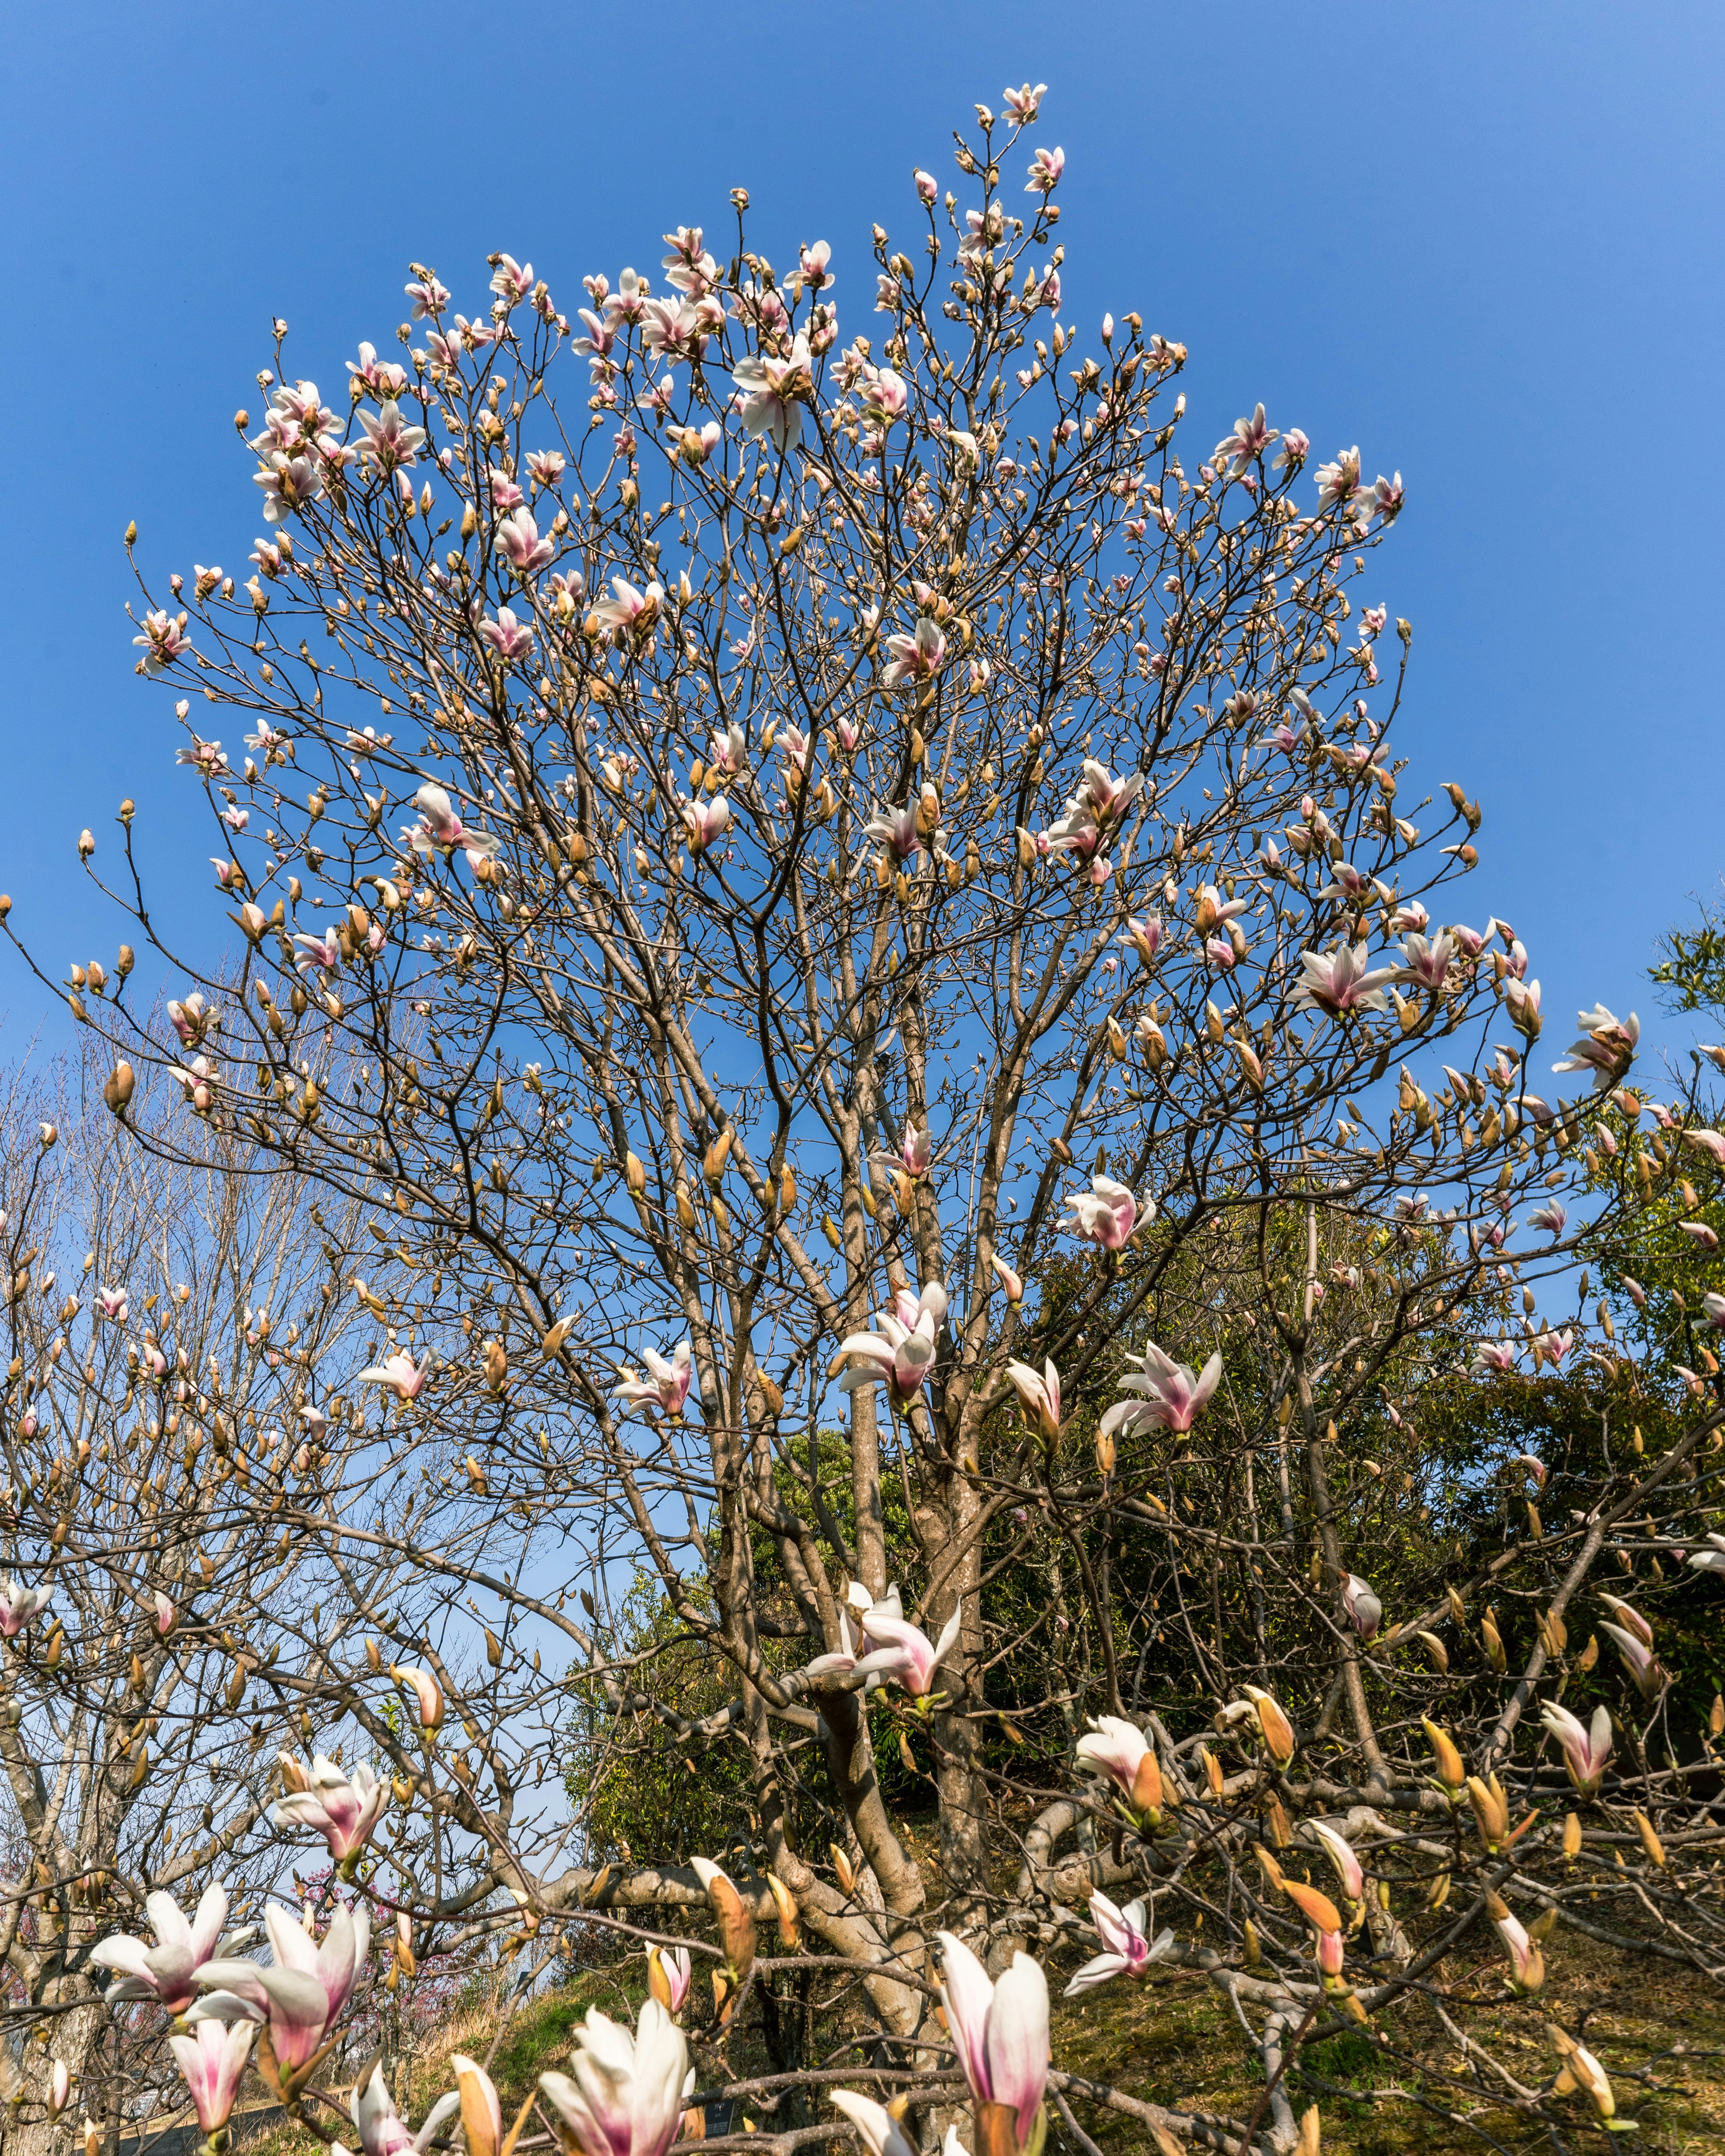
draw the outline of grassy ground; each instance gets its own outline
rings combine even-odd
[[[1545,1997],[1469,2017],[1473,2033],[1527,2087],[1548,2084],[1557,2061],[1544,2032],[1548,2015],[1581,2034],[1611,2076],[1621,2115],[1639,2120],[1634,2137],[1611,2136],[1645,2156],[1694,2156],[1725,2148],[1725,1999],[1692,1974],[1603,1953],[1569,1933],[1551,1952],[1553,1973]],[[1224,2000],[1198,1979],[1179,1974],[1134,1992],[1117,1984],[1057,2010],[1054,2047],[1057,2064],[1158,2102],[1247,2115],[1262,2087],[1246,2070],[1240,2033]],[[1368,2102],[1309,2085],[1293,2092],[1296,2113],[1315,2099],[1321,2107],[1326,2156],[1447,2156],[1491,2145],[1517,2151],[1552,2146],[1545,2133],[1493,2104],[1489,2087],[1460,2088],[1425,2080],[1384,2053],[1371,2032],[1362,2030],[1307,2048],[1301,2061],[1315,2081],[1376,2092]],[[1137,2127],[1100,2116],[1084,2122],[1110,2156],[1142,2145]],[[1574,2119],[1570,2146],[1604,2148],[1607,2137],[1591,2128],[1592,2106],[1579,2093],[1565,2105]],[[1462,2054],[1431,2018],[1418,2034],[1448,2071],[1466,2073]],[[1472,2121],[1491,2141],[1444,2118],[1446,2111]]]
[[[1548,2083],[1556,2062],[1544,2030],[1549,2015],[1582,2035],[1611,2075],[1621,2115],[1638,2121],[1633,2138],[1599,2133],[1585,2097],[1568,2098],[1568,2148],[1625,2147],[1641,2156],[1697,2156],[1725,2148],[1725,1999],[1692,1974],[1603,1952],[1567,1933],[1550,1956],[1553,1973],[1544,1997],[1470,2015],[1473,2033],[1527,2086]],[[1262,2087],[1246,2066],[1240,2030],[1225,2002],[1201,1978],[1161,1972],[1142,1988],[1117,1984],[1055,2007],[1053,2053],[1058,2066],[1157,2102],[1246,2116]],[[1453,2156],[1494,2148],[1513,2152],[1553,2148],[1548,2137],[1493,2103],[1491,2089],[1427,2081],[1385,2054],[1371,2031],[1361,2030],[1307,2047],[1301,2062],[1315,2082],[1294,2088],[1296,2112],[1316,2099],[1322,2111],[1325,2156]],[[410,2118],[454,2081],[448,2057],[458,2051],[490,2062],[509,2119],[541,2071],[564,2063],[575,2026],[590,2005],[628,2017],[639,2002],[639,1986],[631,1966],[629,1990],[603,1971],[514,2006],[503,2022],[483,2003],[454,2016],[413,2062]],[[1137,2156],[1145,2138],[1133,2121],[1084,2108],[1081,2121],[1108,2156]],[[304,2156],[310,2137],[285,2126],[248,2138],[246,2156]],[[1466,2075],[1461,2051],[1428,2019],[1417,2038],[1450,2072]],[[746,2036],[732,2045],[739,2073],[768,2070]],[[1477,2132],[1445,2118],[1445,2111],[1471,2122]]]

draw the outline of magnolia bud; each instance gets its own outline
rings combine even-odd
[[[136,1084],[135,1073],[129,1062],[122,1059],[117,1062],[114,1069],[104,1083],[103,1096],[105,1105],[116,1116],[122,1114],[132,1099]]]

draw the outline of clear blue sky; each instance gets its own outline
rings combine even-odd
[[[1645,973],[1655,935],[1721,872],[1718,672],[1708,660],[1725,564],[1710,477],[1720,370],[1725,15],[1716,4],[593,4],[231,5],[67,3],[10,10],[0,38],[0,259],[13,312],[5,340],[0,547],[10,623],[0,701],[8,762],[0,882],[50,957],[110,956],[116,934],[83,896],[74,844],[85,822],[105,840],[122,794],[141,803],[146,859],[188,863],[168,925],[207,921],[202,827],[173,769],[169,696],[133,680],[121,531],[136,516],[151,569],[241,564],[259,525],[231,413],[252,407],[273,311],[290,320],[293,367],[334,390],[360,337],[392,350],[408,258],[434,264],[471,313],[493,249],[529,258],[567,307],[582,272],[658,264],[660,233],[680,221],[721,227],[730,186],[751,188],[757,240],[776,259],[817,236],[833,243],[842,322],[868,307],[867,225],[905,222],[912,166],[951,173],[951,128],[1010,80],[1051,85],[1034,141],[1063,145],[1070,319],[1132,309],[1191,351],[1187,390],[1205,444],[1259,398],[1326,455],[1358,440],[1368,470],[1401,469],[1410,499],[1373,593],[1415,624],[1412,775],[1462,780],[1488,808],[1472,914],[1511,919],[1532,949],[1556,1049],[1578,1001],[1653,1010]],[[16,1053],[44,1008],[37,984],[0,954],[0,1053]]]

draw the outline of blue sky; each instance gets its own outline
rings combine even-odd
[[[1654,1010],[1645,975],[1655,937],[1725,869],[1714,772],[1720,693],[1705,660],[1725,565],[1707,475],[1720,355],[1725,15],[1711,5],[1060,4],[536,6],[297,4],[284,10],[75,1],[11,13],[0,38],[0,259],[14,315],[0,352],[8,422],[0,474],[0,558],[11,619],[0,703],[9,777],[0,882],[50,963],[110,953],[117,932],[82,891],[74,840],[86,823],[106,844],[119,798],[135,796],[166,924],[189,938],[210,932],[195,790],[175,777],[169,696],[133,679],[122,530],[135,516],[150,571],[242,562],[259,525],[233,410],[254,408],[272,312],[291,323],[290,363],[331,390],[360,337],[392,350],[408,258],[431,263],[475,312],[491,249],[530,259],[567,306],[583,271],[655,265],[670,224],[723,225],[729,187],[750,187],[756,241],[776,259],[818,236],[833,243],[841,321],[868,307],[867,226],[905,222],[913,166],[951,173],[951,129],[1011,80],[1051,85],[1034,140],[1064,146],[1067,314],[1084,325],[1130,308],[1187,346],[1195,439],[1208,444],[1258,398],[1324,454],[1358,441],[1368,471],[1401,470],[1410,503],[1369,593],[1415,624],[1413,696],[1400,739],[1420,787],[1458,778],[1487,808],[1471,915],[1512,920],[1532,950],[1556,1048],[1578,1002]],[[18,1054],[48,1008],[41,988],[0,951],[0,1053]]]

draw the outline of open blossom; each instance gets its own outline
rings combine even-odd
[[[1542,1721],[1546,1730],[1557,1739],[1563,1756],[1566,1769],[1578,1793],[1585,1799],[1597,1795],[1613,1747],[1611,1721],[1608,1708],[1602,1704],[1596,1708],[1589,1724],[1584,1726],[1573,1712],[1556,1702],[1548,1702],[1542,1707]]]
[[[1268,428],[1264,404],[1260,401],[1250,418],[1238,418],[1232,434],[1218,444],[1212,455],[1218,465],[1225,459],[1232,459],[1230,477],[1239,478],[1249,470],[1253,462],[1278,438],[1277,431]]]
[[[417,1397],[423,1388],[429,1369],[429,1363],[417,1365],[409,1354],[398,1350],[387,1358],[382,1364],[366,1368],[358,1373],[360,1382],[377,1382],[393,1392],[398,1400],[410,1400]]]
[[[722,793],[707,800],[687,798],[678,805],[690,855],[699,857],[722,838],[731,824],[732,814],[727,798]]]
[[[96,1291],[96,1304],[104,1317],[112,1322],[124,1323],[129,1317],[128,1291],[124,1288],[99,1287]]]
[[[118,1972],[121,1979],[106,1994],[111,2002],[151,1999],[171,2015],[182,2015],[196,1999],[203,1969],[218,1957],[234,1953],[250,1935],[249,1931],[223,1934],[228,1902],[225,1887],[218,1881],[206,1889],[189,1922],[170,1895],[159,1890],[147,1896],[145,1907],[156,1934],[156,1945],[147,1946],[134,1937],[120,1933],[102,1941],[91,1951],[92,1962]]]
[[[634,1405],[655,1406],[670,1414],[680,1414],[688,1395],[692,1377],[691,1342],[686,1338],[677,1345],[669,1363],[651,1349],[644,1351],[644,1359],[650,1375],[646,1382],[630,1378],[616,1388],[614,1396]]]
[[[905,1172],[919,1179],[927,1173],[931,1161],[931,1140],[926,1127],[907,1124],[901,1137],[900,1156]]]
[[[975,2106],[1000,2103],[1014,2113],[1018,2148],[1025,2148],[1044,2099],[1050,2059],[1048,1990],[1040,1965],[1019,1950],[998,1982],[991,1982],[981,1962],[955,1933],[942,1930],[942,1994],[947,2023]]]
[[[1507,1374],[1515,1368],[1517,1351],[1513,1343],[1507,1341],[1479,1342],[1474,1351],[1474,1368],[1497,1374]]]
[[[896,1613],[890,1601],[872,1604],[864,1621],[865,1643],[870,1650],[855,1661],[854,1668],[861,1674],[882,1676],[896,1682],[912,1697],[923,1698],[931,1693],[937,1671],[958,1640],[962,1626],[962,1604],[955,1604],[954,1611],[936,1640],[931,1641],[921,1628]]]
[[[593,2008],[576,2031],[571,2075],[547,2071],[538,2079],[566,2156],[663,2156],[677,2135],[690,2067],[686,2040],[660,2000],[649,1997],[639,2009],[634,2032]]]
[[[1435,992],[1442,989],[1456,947],[1448,934],[1429,939],[1420,932],[1406,935],[1401,946],[1404,963],[1404,977]]]
[[[533,649],[534,634],[531,626],[519,620],[512,608],[500,606],[495,619],[483,619],[479,625],[479,636],[497,656],[507,662],[523,662]]]
[[[1078,1969],[1065,1989],[1068,1998],[1122,1974],[1135,1979],[1143,1977],[1151,1965],[1173,1948],[1174,1933],[1167,1928],[1153,1941],[1147,1933],[1147,1904],[1140,1897],[1121,1907],[1098,1889],[1092,1889],[1090,1903],[1090,1917],[1105,1950]]]
[[[1005,1373],[1017,1396],[1027,1422],[1034,1423],[1042,1437],[1051,1444],[1058,1439],[1061,1425],[1061,1390],[1059,1373],[1052,1360],[1045,1361],[1043,1373],[1039,1374],[1033,1366],[1009,1359]]]
[[[366,1966],[370,1936],[369,1911],[362,1902],[355,1912],[337,1901],[321,1942],[315,1941],[286,1910],[273,1903],[264,1910],[264,1925],[274,1956],[273,1965],[261,1966],[246,1960],[219,1959],[208,1964],[200,1980],[211,1989],[187,2017],[198,2025],[242,2016],[268,2020],[271,2049],[280,2068],[290,2075],[309,2065],[345,2009]]]
[[[199,2124],[211,2137],[227,2126],[256,2033],[255,2023],[246,2018],[225,2026],[219,2020],[203,2020],[188,2035],[170,2035],[168,2046],[192,2098]]]
[[[190,639],[185,634],[187,615],[170,616],[164,608],[147,612],[143,619],[142,633],[133,639],[133,644],[144,650],[143,665],[146,672],[153,675],[170,665],[192,649]]]
[[[839,1379],[840,1389],[848,1391],[884,1378],[895,1407],[904,1408],[918,1394],[926,1382],[937,1349],[939,1326],[947,1306],[947,1291],[937,1283],[931,1283],[915,1298],[906,1289],[898,1291],[892,1308],[875,1314],[876,1332],[850,1335],[841,1344],[839,1353],[862,1358],[860,1368],[855,1365]]]
[[[368,2076],[355,2085],[351,2099],[351,2114],[364,2156],[424,2156],[444,2122],[461,2107],[459,2092],[449,2092],[432,2106],[418,2133],[412,2132],[397,2112],[382,2075],[381,2060],[374,2060]]]
[[[20,1634],[51,1601],[54,1590],[49,1584],[30,1589],[9,1579],[0,1579],[0,1637],[10,1639]]]
[[[1148,1343],[1142,1357],[1127,1357],[1140,1366],[1138,1373],[1121,1378],[1122,1389],[1139,1396],[1117,1404],[1105,1413],[1100,1426],[1103,1435],[1136,1434],[1158,1427],[1177,1432],[1189,1431],[1217,1389],[1223,1367],[1220,1352],[1213,1353],[1199,1374],[1175,1362],[1154,1343]]]
[[[788,355],[779,358],[762,353],[745,357],[732,369],[732,377],[741,394],[741,415],[745,434],[752,441],[768,437],[781,454],[797,445],[802,436],[802,408],[812,394],[812,358],[805,334],[797,333]]]
[[[920,681],[930,679],[941,670],[946,654],[946,638],[937,623],[927,617],[918,619],[913,633],[893,634],[886,639],[887,649],[892,655],[883,674],[884,685],[891,688],[906,680]]]
[[[1063,149],[1057,146],[1051,150],[1038,148],[1028,169],[1029,176],[1024,191],[1045,196],[1052,192],[1057,185],[1064,170],[1065,157]]]
[[[389,398],[381,404],[375,416],[362,406],[357,416],[367,438],[361,455],[384,475],[415,465],[418,450],[426,441],[426,429],[408,424],[398,402]]]
[[[1548,1233],[1555,1238],[1562,1236],[1567,1225],[1568,1215],[1566,1208],[1557,1199],[1552,1199],[1530,1215],[1527,1224],[1529,1228]]]
[[[541,537],[532,515],[524,505],[499,522],[495,542],[497,549],[506,556],[512,569],[522,578],[550,562],[556,551],[552,540]]]
[[[1554,1073],[1589,1071],[1596,1091],[1608,1091],[1621,1083],[1634,1061],[1639,1039],[1639,1018],[1632,1012],[1626,1021],[1620,1022],[1603,1004],[1597,1004],[1593,1009],[1577,1014],[1583,1035],[1553,1067]]]
[[[324,1835],[332,1862],[350,1871],[388,1801],[388,1789],[363,1762],[355,1768],[351,1778],[326,1755],[316,1754],[308,1786],[293,1790],[273,1806],[271,1817],[279,1827],[304,1825]]]
[[[1118,1250],[1129,1240],[1139,1219],[1142,1208],[1131,1189],[1106,1176],[1094,1175],[1090,1192],[1068,1194],[1065,1202],[1072,1210],[1058,1223],[1062,1231],[1086,1238],[1107,1250]],[[1154,1202],[1146,1199],[1141,1213],[1146,1221],[1154,1217]]]
[[[639,589],[621,577],[611,578],[613,598],[596,602],[593,611],[601,623],[619,635],[626,635],[638,641],[644,638],[656,622],[663,608],[665,595],[663,587],[655,580]]]
[[[420,811],[421,823],[403,833],[408,844],[421,855],[460,848],[466,852],[470,864],[495,856],[500,842],[491,834],[471,831],[465,824],[448,792],[442,786],[429,782],[418,788],[413,804]]]
[[[1357,446],[1341,452],[1333,461],[1320,466],[1316,475],[1318,488],[1320,511],[1348,504],[1360,490],[1360,454]]]
[[[1292,998],[1296,1008],[1320,1007],[1337,1016],[1356,1010],[1381,1011],[1387,1007],[1384,985],[1397,978],[1396,968],[1368,970],[1368,950],[1364,943],[1351,947],[1343,942],[1331,952],[1307,951],[1301,953],[1302,978]]]

